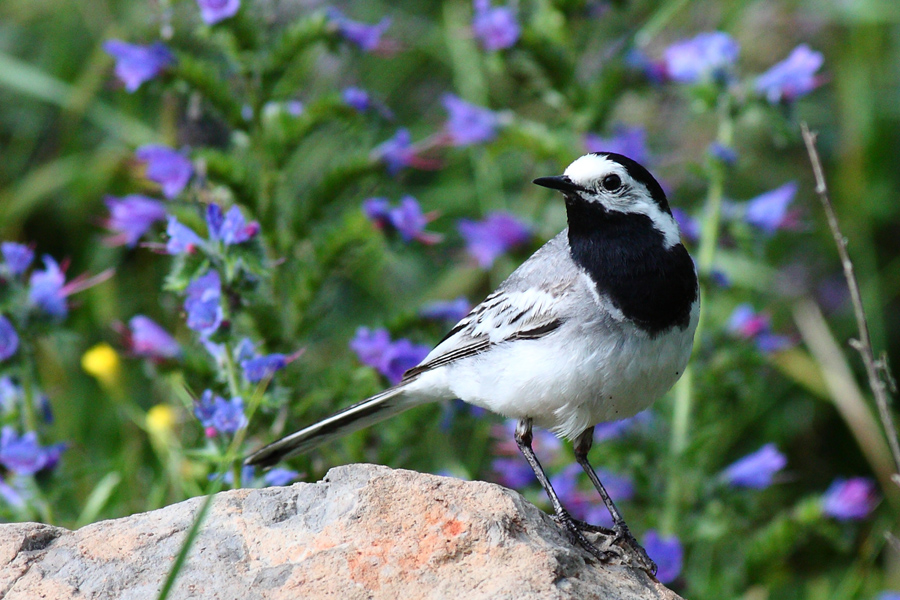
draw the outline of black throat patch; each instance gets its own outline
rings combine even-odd
[[[692,259],[681,243],[666,249],[662,232],[655,229],[649,217],[641,214],[608,211],[602,207],[567,195],[566,204],[568,214],[570,251],[574,261],[590,275],[600,294],[608,296],[616,308],[643,330],[654,336],[674,326],[685,328],[689,325],[691,306],[700,293]]]

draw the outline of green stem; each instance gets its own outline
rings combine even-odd
[[[693,378],[693,366],[689,365],[675,387],[671,437],[669,447],[670,453],[666,504],[661,525],[663,533],[672,533],[679,518],[679,510],[683,494],[682,479],[680,472],[681,459],[689,444],[689,436],[694,399]],[[697,267],[701,282],[701,295],[704,299],[701,308],[699,321],[695,334],[696,348],[702,338],[709,290],[703,284],[713,267],[721,223],[722,202],[724,197],[725,165],[713,160],[709,173],[709,182],[697,258]],[[732,118],[730,99],[724,92],[720,97],[718,105],[718,123],[717,142],[725,146],[731,146],[734,126]]]

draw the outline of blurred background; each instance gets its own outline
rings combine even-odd
[[[6,520],[40,519],[68,527],[156,508],[203,492],[223,440],[211,439],[191,410],[193,400],[224,377],[184,317],[177,259],[165,255],[165,222],[154,225],[134,247],[110,244],[108,196],[162,196],[134,152],[146,144],[162,144],[191,157],[195,172],[190,188],[165,204],[169,212],[204,236],[201,204],[237,205],[258,227],[259,274],[241,289],[232,335],[251,337],[260,352],[305,353],[279,372],[248,428],[243,453],[387,386],[391,375],[366,365],[351,345],[364,327],[431,348],[453,324],[421,314],[435,300],[476,304],[535,249],[566,226],[563,202],[530,180],[555,174],[587,150],[619,150],[643,162],[663,183],[704,281],[704,317],[690,377],[636,421],[598,438],[591,460],[624,480],[620,508],[639,537],[652,530],[671,566],[670,587],[691,598],[886,598],[900,583],[893,537],[900,496],[888,479],[894,470],[858,353],[847,342],[859,335],[838,256],[817,197],[799,122],[816,130],[835,209],[853,257],[876,355],[900,356],[900,4],[892,0],[710,1],[521,0],[510,4],[402,1],[329,4],[310,1],[242,0],[237,16],[205,23],[194,0],[3,0],[0,14],[0,240],[24,243],[64,264],[67,279],[115,270],[111,278],[70,296],[66,320],[33,325],[31,366],[0,362],[14,382],[33,371],[54,417],[39,426],[41,444],[67,443],[59,464],[36,473],[23,506],[2,508]],[[546,508],[539,486],[512,476],[525,462],[509,452],[503,419],[452,405],[423,407],[290,462],[300,480],[317,481],[330,466],[358,460],[512,485]],[[114,74],[116,59],[103,45],[114,38],[145,46],[162,40],[176,61],[130,92]],[[740,53],[692,79],[674,75],[671,48],[704,32],[726,32]],[[757,79],[803,43],[824,58],[808,89],[768,99]],[[146,315],[173,334],[182,349],[178,360],[143,360],[123,333],[134,315]],[[485,264],[461,220],[480,223],[495,212],[512,216],[526,231]],[[405,239],[401,228],[362,209],[367,198],[382,197],[394,204],[412,195],[426,215],[428,235]],[[492,112],[494,134],[462,142],[444,95],[449,93]],[[570,445],[538,440],[550,468],[563,479],[572,460]],[[383,145],[405,127],[413,143],[395,170]],[[518,26],[513,42],[486,37],[476,23],[480,11],[500,35],[508,18]],[[368,48],[346,23],[374,24],[391,19]],[[829,511],[828,492],[837,489],[858,503]],[[368,92],[365,108],[353,105],[343,93],[352,86]],[[752,456],[749,481],[728,467]],[[18,413],[7,406],[1,423],[21,431]],[[573,501],[595,505],[580,478]],[[835,481],[861,482],[858,489],[833,488]]]

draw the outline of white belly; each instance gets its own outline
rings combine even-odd
[[[556,331],[538,340],[522,340],[497,345],[485,353],[450,364],[441,374],[445,388],[464,401],[512,418],[532,418],[535,424],[570,439],[597,423],[629,417],[645,409],[672,387],[683,372],[690,357],[698,310],[693,312],[690,325],[682,330],[676,328],[653,339],[632,326],[609,320],[584,325],[582,331],[576,332],[573,325],[565,324]]]

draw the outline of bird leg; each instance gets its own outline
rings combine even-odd
[[[532,418],[525,418],[518,422],[515,432],[515,440],[520,451],[533,470],[535,475],[550,499],[556,518],[585,549],[602,562],[607,562],[613,557],[613,553],[599,549],[590,542],[584,535],[578,525],[568,512],[564,509],[557,494],[553,488],[534,452],[532,446]]]
[[[657,567],[631,533],[621,514],[615,505],[593,468],[588,461],[587,457],[593,441],[594,428],[592,427],[583,432],[574,442],[574,452],[576,460],[584,470],[599,493],[611,516],[614,524],[613,530],[616,536],[616,541],[622,540],[632,551],[632,557],[639,567],[645,569],[655,576]]]

